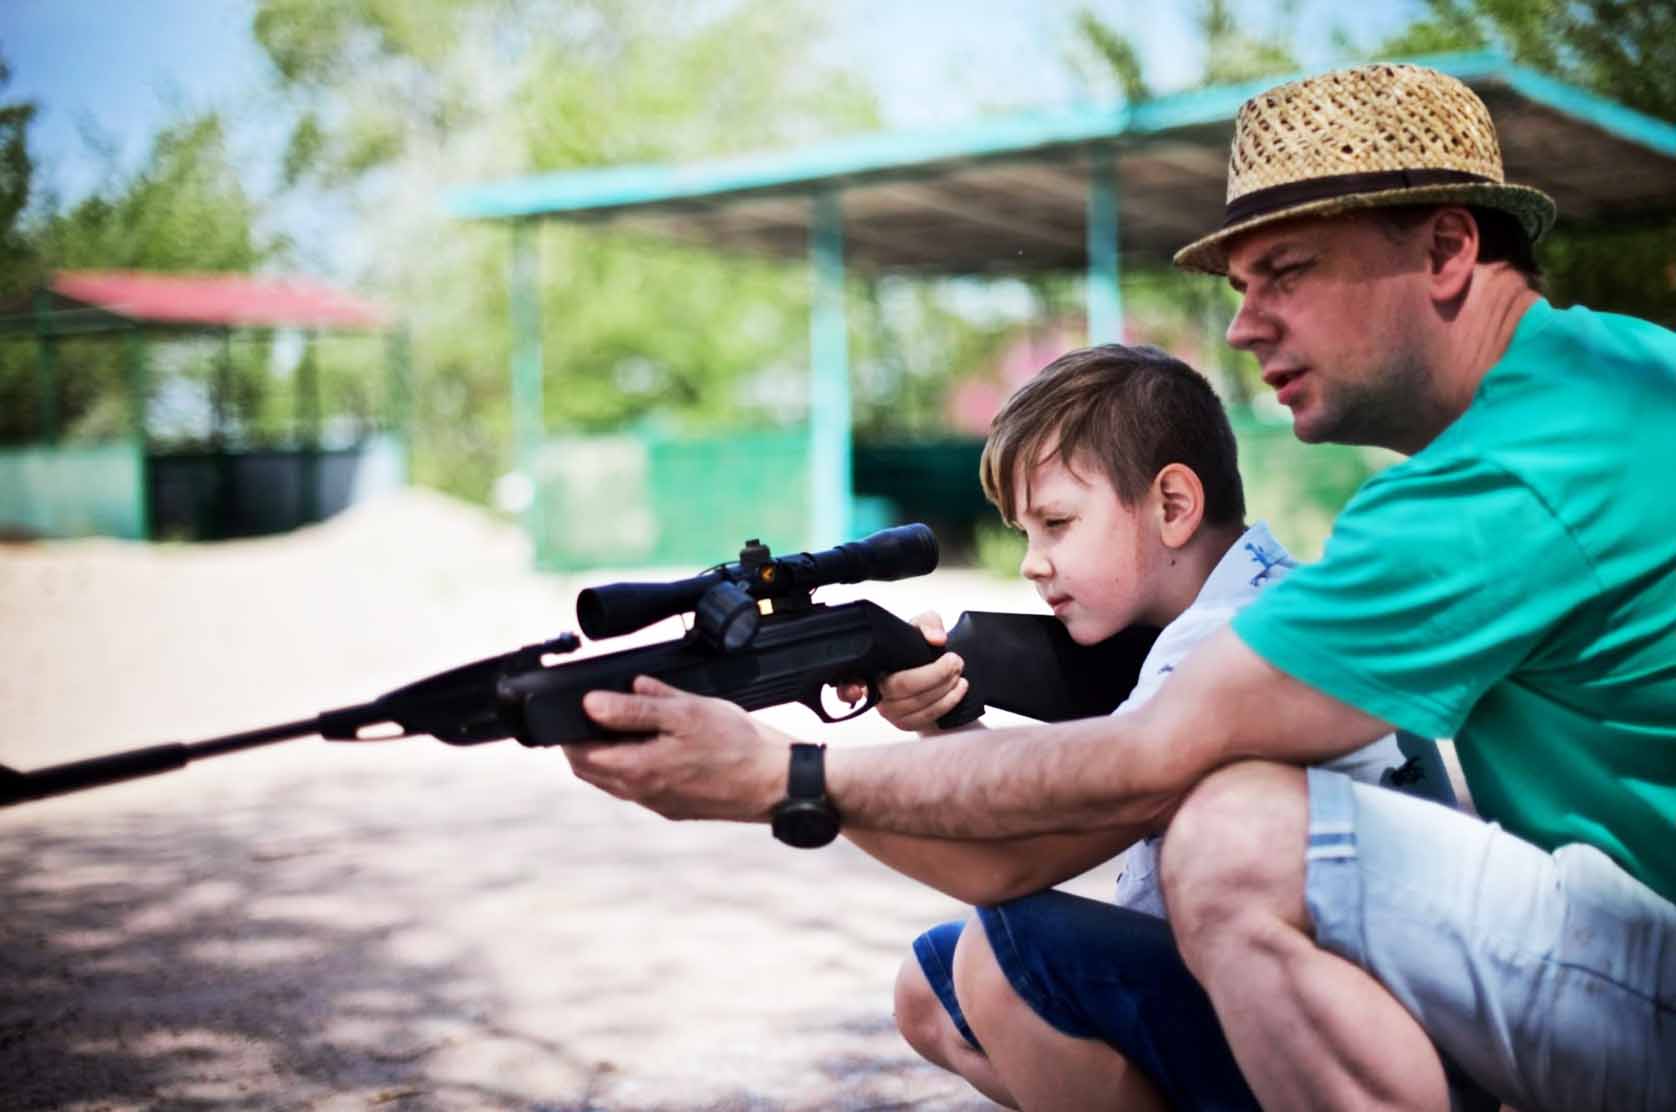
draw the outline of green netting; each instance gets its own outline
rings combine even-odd
[[[144,539],[147,535],[144,456],[137,442],[126,441],[98,444],[0,448],[0,532],[47,537],[111,536],[127,539]]]
[[[810,532],[808,446],[804,431],[788,432],[750,432],[715,438],[677,438],[654,434],[553,438],[544,443],[535,463],[536,503],[530,516],[539,566],[555,570],[652,565],[698,568],[735,558],[744,540],[758,537],[779,553],[808,549]]]

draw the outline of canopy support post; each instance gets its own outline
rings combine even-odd
[[[1124,318],[1120,286],[1118,195],[1115,152],[1102,148],[1092,154],[1086,222],[1088,269],[1086,287],[1089,344],[1123,342]]]
[[[831,546],[849,539],[852,504],[851,449],[852,423],[847,341],[843,223],[839,193],[825,190],[812,200],[810,244],[812,283],[811,317],[810,464],[811,546],[818,548]]]

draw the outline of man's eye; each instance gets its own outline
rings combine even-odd
[[[1309,269],[1311,262],[1305,261],[1286,265],[1277,269],[1275,275],[1277,283],[1284,287],[1288,287],[1295,283],[1299,276]]]

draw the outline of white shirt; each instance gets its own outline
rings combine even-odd
[[[1155,695],[1178,665],[1198,644],[1227,626],[1238,611],[1253,601],[1264,588],[1282,580],[1297,564],[1261,521],[1245,531],[1214,568],[1190,606],[1162,630],[1143,663],[1136,685],[1114,714],[1131,712]],[[1121,858],[1122,870],[1116,884],[1116,904],[1163,917],[1166,912],[1156,874],[1156,835],[1132,846]],[[1405,758],[1392,734],[1322,765],[1360,780],[1377,784],[1385,770],[1403,765]]]

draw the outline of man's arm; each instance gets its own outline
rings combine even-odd
[[[828,785],[847,826],[953,838],[1006,838],[1041,833],[1096,830],[1123,831],[1131,840],[1163,829],[1184,794],[1210,771],[1236,760],[1254,757],[1299,764],[1315,763],[1346,753],[1390,731],[1390,726],[1281,672],[1253,653],[1232,630],[1223,630],[1193,651],[1155,696],[1133,713],[1050,726],[993,732],[983,738],[928,738],[909,747],[889,746],[832,751],[828,758]]]
[[[1339,756],[1388,732],[1391,727],[1276,670],[1247,648],[1232,630],[1224,630],[1191,653],[1155,697],[1134,713],[1056,725],[928,738],[899,744],[831,749],[827,755],[827,785],[847,828],[961,839],[1001,839],[1048,833],[1109,831],[1120,844],[1162,829],[1185,792],[1213,769],[1247,756],[1304,764]],[[585,698],[589,716],[609,727],[655,734],[641,745],[568,745],[567,753],[579,777],[669,817],[766,821],[785,791],[787,738],[760,726],[731,703],[687,695],[654,681],[640,680],[633,695],[594,691]]]
[[[967,904],[981,905],[997,903],[1052,887],[1107,861],[1133,843],[1125,832],[1104,830],[1073,834],[1049,834],[1017,839],[965,840],[925,837],[874,830],[845,829],[845,836],[875,859],[901,873]]]

